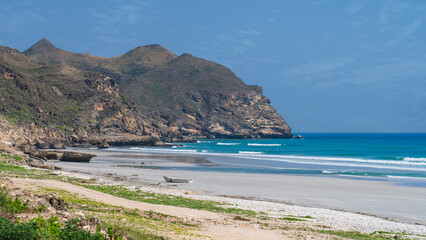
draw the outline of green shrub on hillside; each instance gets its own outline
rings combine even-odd
[[[14,213],[22,213],[27,211],[28,210],[28,206],[29,200],[22,202],[19,198],[15,198],[13,201],[11,197],[10,197],[5,189],[1,188],[0,189],[0,214],[1,212]]]
[[[67,222],[63,228],[57,217],[52,217],[48,219],[44,219],[43,217],[38,217],[26,222],[18,222],[14,223],[8,219],[0,217],[0,240],[14,240],[18,239],[23,240],[50,239],[49,240],[78,240],[82,239],[87,240],[105,240],[101,233],[91,233],[87,231],[78,229],[78,225],[79,219],[74,219]]]

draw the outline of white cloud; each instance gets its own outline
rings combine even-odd
[[[252,41],[248,39],[244,39],[239,42],[246,47],[252,48],[257,46],[257,44]]]
[[[217,38],[218,39],[225,42],[228,41],[232,40],[232,38],[228,35],[218,35]]]
[[[339,68],[343,67],[350,63],[354,61],[354,59],[350,57],[349,58],[335,57],[337,58],[326,59],[311,61],[305,64],[289,69],[283,72],[287,75],[308,75],[312,77],[321,74],[332,72]]]
[[[89,12],[97,25],[93,30],[104,32],[112,31],[117,33],[121,28],[122,26],[133,25],[137,24],[141,21],[149,21],[143,17],[145,16],[144,12],[155,4],[150,0],[142,0],[140,1],[132,0],[130,1],[116,1],[116,5],[112,8],[104,9],[102,5],[96,8],[89,9]]]
[[[351,83],[359,85],[363,85],[375,88],[398,88],[401,90],[402,85],[406,88],[412,89],[409,83],[412,79],[417,83],[419,77],[422,78],[426,78],[426,57],[421,58],[413,59],[392,59],[384,63],[373,66],[366,67],[353,71],[352,76],[343,81],[347,83]]]
[[[270,11],[273,13],[279,14],[283,14],[284,12],[282,10],[278,9],[271,9]]]
[[[244,35],[262,35],[259,31],[255,30],[238,30],[237,33]]]

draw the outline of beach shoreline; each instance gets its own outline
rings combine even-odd
[[[110,184],[123,184],[146,191],[190,197],[196,199],[220,201],[251,210],[266,212],[271,215],[308,215],[316,218],[318,222],[333,226],[340,230],[365,232],[378,231],[404,231],[419,234],[426,234],[426,216],[422,215],[426,210],[422,203],[426,196],[426,188],[402,186],[387,182],[358,180],[329,177],[262,174],[230,173],[164,170],[153,165],[172,164],[178,166],[191,165],[194,158],[188,162],[167,160],[174,155],[166,154],[155,154],[150,163],[146,153],[132,153],[124,157],[119,153],[106,150],[82,149],[68,149],[70,150],[97,154],[98,156],[88,163],[53,162],[53,164],[63,168],[62,174],[88,178],[96,178]],[[164,182],[163,175],[194,179],[194,184],[172,184]],[[174,156],[181,159],[183,156]],[[143,165],[152,165],[147,167]]]

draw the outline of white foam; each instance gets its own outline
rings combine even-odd
[[[417,180],[426,181],[426,178],[418,177],[401,176],[396,176],[388,175],[387,177],[391,179],[399,179],[414,180],[419,181]]]
[[[262,157],[262,159],[251,157],[248,156],[247,158],[258,160],[275,161],[282,162],[295,163],[302,164],[323,165],[341,166],[350,167],[361,167],[368,168],[389,169],[401,170],[416,171],[426,171],[426,168],[418,168],[406,166],[406,167],[393,166],[385,165],[377,165],[367,164],[357,163],[343,162],[323,161],[319,162],[311,161],[304,161],[300,159],[294,159],[292,160],[291,158],[287,159],[266,159]],[[261,155],[264,156],[266,155]]]
[[[252,143],[248,143],[247,146],[282,146],[282,144],[264,144]]]
[[[412,171],[426,171],[426,162],[416,161],[390,160],[380,160],[370,159],[350,158],[330,157],[308,156],[278,155],[263,154],[263,152],[253,151],[240,151],[237,153],[218,153],[204,152],[196,150],[175,149],[153,148],[130,148],[134,151],[137,150],[140,152],[155,152],[189,154],[199,154],[215,156],[233,157],[250,159],[260,161],[271,161],[292,163],[301,164],[326,165],[334,166],[357,167],[383,169],[405,170]],[[115,149],[116,150],[123,151],[123,149]],[[107,149],[110,151],[114,149]]]
[[[418,162],[416,161],[422,162],[426,162],[426,158],[420,158],[408,157],[404,157],[403,160],[406,161],[411,161]]]
[[[219,145],[232,146],[235,145],[240,145],[240,143],[223,143],[220,142],[216,144]]]
[[[293,159],[309,160],[320,161],[324,161],[331,162],[329,161],[344,162],[348,162],[367,163],[382,164],[401,165],[425,166],[426,166],[426,162],[405,161],[391,160],[377,160],[371,159],[349,158],[345,158],[329,157],[303,156],[283,155],[265,155],[266,158],[272,158]]]
[[[323,170],[322,173],[327,174],[332,174],[336,172],[333,171]]]
[[[237,153],[241,154],[245,154],[252,155],[250,154],[257,155],[262,154],[262,152],[247,151],[240,151]]]
[[[200,152],[205,153],[209,152],[207,151],[209,150],[203,150]]]
[[[141,150],[141,148],[139,147],[131,147],[128,149],[133,150]]]

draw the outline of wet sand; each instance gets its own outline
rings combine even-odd
[[[426,225],[426,188],[397,185],[389,182],[358,180],[330,177],[272,174],[259,174],[187,171],[175,170],[165,170],[161,167],[182,166],[191,166],[195,164],[209,164],[208,159],[179,155],[135,153],[119,153],[106,150],[82,150],[99,155],[89,163],[57,162],[53,164],[63,167],[65,171],[75,171],[99,177],[107,177],[116,181],[123,181],[134,186],[152,186],[169,189],[180,189],[198,193],[198,195],[239,197],[285,203],[301,206],[325,208],[377,216],[403,222]],[[163,175],[182,178],[190,178],[195,181],[191,184],[172,184],[164,182]]]

